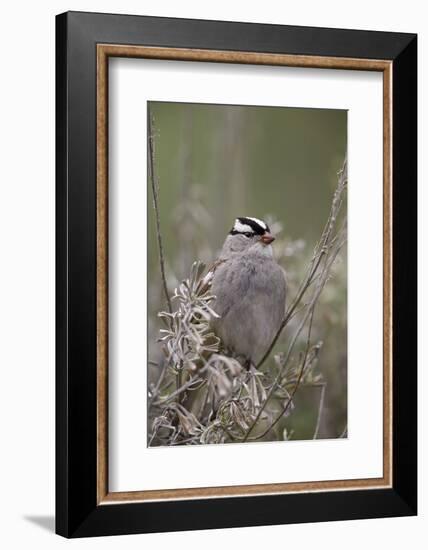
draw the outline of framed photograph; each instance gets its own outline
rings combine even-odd
[[[416,144],[417,37],[409,34],[69,12],[56,17],[57,218],[56,529],[59,535],[74,537],[414,515],[417,509],[416,328]]]

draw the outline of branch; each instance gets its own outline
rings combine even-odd
[[[163,247],[160,226],[160,218],[158,200],[158,184],[155,177],[154,166],[154,135],[152,127],[154,127],[154,119],[148,108],[148,141],[149,145],[148,150],[149,153],[148,158],[148,162],[153,196],[153,200],[155,215],[159,257],[161,275],[163,286],[165,296],[169,312],[172,313],[172,308],[171,301],[169,296],[165,272],[164,261]]]

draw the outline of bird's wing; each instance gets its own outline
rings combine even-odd
[[[216,270],[220,265],[227,261],[228,260],[222,259],[217,259],[210,267],[207,272],[201,280],[199,286],[199,292],[202,294],[206,292],[210,287]]]
[[[247,294],[254,268],[246,263],[241,256],[235,256],[229,258],[216,267],[212,277],[212,293],[216,298],[214,305],[214,309],[219,316],[224,319],[230,311],[234,309],[236,304],[240,302]]]

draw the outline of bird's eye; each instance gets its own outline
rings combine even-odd
[[[251,238],[253,235],[254,234],[250,232],[246,232],[244,233],[243,233],[246,237]]]

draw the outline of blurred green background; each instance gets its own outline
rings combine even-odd
[[[159,206],[169,288],[173,289],[182,279],[188,276],[192,262],[197,259],[209,263],[214,260],[237,216],[252,216],[266,220],[278,237],[274,245],[275,254],[287,273],[290,300],[301,279],[328,216],[333,193],[337,184],[337,173],[342,166],[347,146],[347,111],[339,110],[215,105],[150,102],[148,108],[153,121],[155,170],[159,186]],[[322,295],[314,317],[313,340],[323,341],[317,368],[327,385],[319,433],[320,438],[338,437],[347,426],[347,396],[346,249],[336,263],[332,277]],[[162,361],[161,348],[156,342],[160,326],[156,312],[165,308],[160,283],[158,255],[151,190],[148,186],[149,359],[155,362]],[[277,429],[292,432],[291,439],[311,438],[317,416],[320,394],[319,387],[299,389],[294,412],[280,423]],[[148,372],[149,383],[156,380],[159,368],[151,365]],[[283,350],[287,340],[286,331],[277,347]]]

